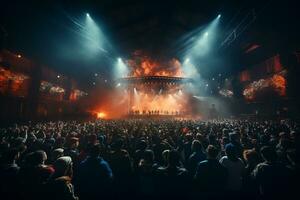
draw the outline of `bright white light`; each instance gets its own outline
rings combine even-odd
[[[188,54],[186,54],[194,60],[194,57],[203,57],[209,55],[209,53],[212,49],[212,48],[216,41],[216,37],[215,36],[217,35],[218,25],[220,22],[221,21],[217,18],[214,19],[214,20],[205,27],[204,31],[199,32],[199,36],[196,36],[196,40],[191,41],[192,43],[192,47],[188,50]]]
[[[185,63],[187,63],[191,60],[188,58],[187,58],[185,59]]]
[[[60,75],[57,75],[57,78],[60,78]]]
[[[86,13],[86,16],[89,17],[90,17],[89,13]]]
[[[83,27],[82,34],[85,40],[84,39],[83,43],[88,51],[88,55],[91,56],[96,54],[100,52],[98,51],[107,52],[104,48],[103,48],[106,42],[106,39],[103,33],[100,28],[96,23],[90,16],[87,12],[87,16],[85,20],[85,24]]]
[[[206,84],[206,88],[207,87],[210,85]]]
[[[121,85],[121,83],[119,83],[115,86],[118,87],[122,86]]]
[[[218,17],[219,19],[221,16],[221,14],[219,14]]]
[[[122,58],[119,57],[117,60],[119,60],[115,63],[114,68],[114,72],[115,78],[120,78],[125,77],[127,76],[129,71],[127,66],[122,59]]]

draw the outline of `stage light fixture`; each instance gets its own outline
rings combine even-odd
[[[86,16],[89,17],[90,17],[89,13],[86,13]]]
[[[219,14],[218,17],[219,19],[221,16],[221,14]]]

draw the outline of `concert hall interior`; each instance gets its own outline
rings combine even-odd
[[[299,90],[300,60],[300,21],[299,2],[289,0],[81,0],[0,0],[0,199],[64,199],[68,200],[125,199],[251,199],[292,199],[293,195],[299,196],[298,186],[300,141],[300,94]]]

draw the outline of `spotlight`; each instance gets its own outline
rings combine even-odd
[[[120,62],[123,60],[119,57],[118,60]]]
[[[58,80],[60,77],[60,75],[57,75]]]
[[[86,16],[89,17],[90,17],[89,13],[86,13]]]
[[[185,59],[185,63],[187,63],[191,60],[188,58],[187,58]]]
[[[217,18],[220,18],[221,16],[221,14],[219,14]]]
[[[19,54],[16,56],[19,58],[23,57]]]
[[[207,32],[205,32],[205,36],[208,36],[210,34]]]

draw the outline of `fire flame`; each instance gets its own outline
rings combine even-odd
[[[102,112],[98,112],[97,115],[98,120],[99,119],[103,119],[106,118],[107,114],[106,116],[106,113]]]
[[[243,96],[244,95],[246,99],[251,100],[255,99],[256,95],[258,92],[264,90],[262,89],[270,88],[274,91],[280,96],[285,96],[286,94],[286,80],[284,76],[279,74],[276,74],[271,77],[266,79],[261,79],[257,81],[255,81],[248,85],[243,92]]]
[[[181,77],[183,76],[182,67],[181,69],[181,64],[178,59],[174,58],[169,61],[165,62],[159,62],[156,60],[154,60],[147,56],[134,55],[134,56],[131,60],[130,58],[127,62],[128,67],[129,65],[130,71],[129,75],[130,77],[149,76],[164,76]]]

